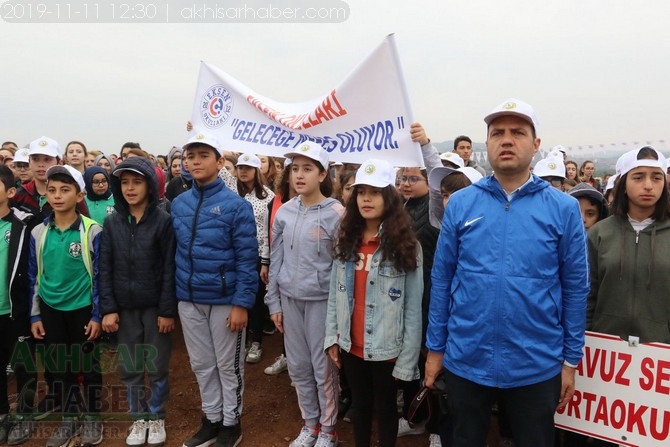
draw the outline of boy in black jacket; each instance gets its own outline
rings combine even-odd
[[[33,359],[33,342],[30,335],[29,288],[27,274],[30,229],[28,225],[33,216],[9,207],[8,203],[16,192],[13,172],[7,167],[0,164],[0,243],[0,443],[7,442],[11,445],[21,444],[30,438],[33,428],[32,410],[36,381],[36,371]],[[16,377],[18,397],[18,407],[16,416],[10,419],[7,386],[7,377],[5,370],[8,364],[12,365]]]
[[[106,219],[103,234],[101,250],[101,299],[102,327],[105,332],[118,332],[120,359],[120,378],[127,388],[131,416],[134,421],[126,441],[127,446],[148,444],[153,447],[163,445],[166,438],[164,423],[166,400],[169,394],[168,371],[171,347],[171,336],[177,311],[177,302],[175,296],[175,239],[170,216],[157,206],[159,196],[156,173],[150,162],[144,158],[133,157],[124,161],[114,169],[111,181],[117,212]],[[144,388],[144,369],[149,376],[150,392]],[[150,396],[148,403],[145,396]]]

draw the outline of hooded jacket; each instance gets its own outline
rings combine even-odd
[[[85,201],[91,218],[101,225],[103,225],[104,221],[108,215],[115,212],[114,203],[114,198],[111,189],[110,177],[105,169],[98,166],[93,166],[85,170],[83,177],[86,187],[86,192]],[[107,191],[101,195],[95,193],[93,187],[93,177],[98,174],[103,174],[108,183]]]
[[[551,187],[548,183],[533,175],[531,180],[516,192],[510,199],[493,175],[453,194],[446,208],[432,272],[432,288],[426,346],[430,351],[444,353],[443,365],[453,373],[482,385],[503,388],[513,388],[542,382],[560,374],[564,360],[575,366],[581,360],[584,343],[586,300],[589,290],[589,280],[585,232],[578,203],[575,199]]]
[[[31,226],[35,223],[32,215],[15,209],[10,209],[10,213],[2,219],[11,223],[9,242],[8,258],[3,262],[7,262],[7,275],[6,279],[9,292],[10,310],[10,319],[25,322],[26,326],[22,328],[28,336],[30,332],[28,323],[30,316],[31,297],[27,272],[28,268],[30,233]]]
[[[177,305],[175,297],[175,239],[170,216],[158,207],[158,188],[155,170],[149,161],[140,157],[131,157],[117,166],[111,178],[111,187],[115,200],[116,213],[109,216],[104,225],[101,245],[100,306],[102,315],[115,313],[124,308],[131,309],[157,307],[159,317],[177,317]],[[147,179],[148,195],[148,204],[139,222],[130,213],[128,203],[122,194],[120,177],[115,174],[121,173],[124,168],[139,171]]]
[[[256,226],[251,205],[245,200],[225,186],[219,177],[214,181],[202,186],[194,182],[192,189],[176,197],[172,205],[172,216],[175,232],[178,236],[176,260],[176,284],[178,300],[210,305],[234,305],[250,309],[254,306],[258,283],[258,276],[256,268],[258,260],[258,243],[256,237]]]
[[[591,291],[588,298],[587,317],[587,329],[594,331],[618,336],[625,340],[630,336],[637,336],[642,343],[651,342],[670,343],[670,301],[667,294],[670,288],[670,220],[657,221],[637,233],[628,220],[619,216],[611,216],[594,225],[588,232],[589,253],[591,269]]]
[[[297,196],[287,202],[277,211],[272,230],[272,240],[269,284],[265,301],[269,308],[270,314],[281,312],[280,296],[313,301],[328,300],[332,263],[332,247],[336,237],[336,232],[344,209],[340,202],[332,198],[327,198],[318,204],[306,208],[301,197]]]

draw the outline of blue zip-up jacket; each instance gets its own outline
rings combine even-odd
[[[229,304],[251,309],[254,303],[258,285],[258,275],[256,269],[258,258],[258,245],[256,235],[256,226],[251,205],[245,200],[227,188],[219,177],[218,178],[209,184],[201,186],[194,182],[192,188],[175,198],[171,211],[174,229],[177,240],[176,257],[176,291],[178,300],[211,305],[220,305]]]
[[[419,379],[418,359],[420,351],[422,334],[423,259],[420,244],[417,243],[418,264],[416,269],[406,272],[397,270],[391,261],[381,261],[382,249],[378,247],[371,259],[365,296],[365,328],[363,353],[365,361],[385,361],[396,359],[392,375],[399,380],[409,381]],[[351,348],[351,320],[354,308],[354,288],[356,259],[345,262],[334,260],[331,277],[326,326],[324,349],[337,344],[348,353]]]
[[[532,180],[515,193],[510,202],[496,178],[490,176],[452,195],[446,208],[433,267],[431,297],[426,345],[430,351],[444,353],[443,365],[453,373],[485,386],[512,388],[542,382],[560,374],[563,361],[576,365],[581,359],[584,342],[586,301],[589,290],[589,276],[585,233],[578,204],[575,199],[554,189],[546,182],[533,175]]]

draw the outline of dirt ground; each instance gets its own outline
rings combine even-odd
[[[262,361],[257,364],[245,364],[245,375],[244,409],[242,419],[243,438],[240,447],[286,447],[298,433],[302,424],[294,388],[290,386],[290,379],[287,372],[274,376],[265,375],[263,371],[281,352],[281,335],[277,333],[264,339]],[[178,447],[199,428],[202,415],[197,381],[191,371],[180,325],[173,334],[174,342],[170,366],[170,385],[171,389],[167,412],[166,427],[168,447]],[[104,374],[105,395],[103,399],[105,403],[104,442],[100,445],[114,447],[125,446],[125,438],[130,424],[127,420],[127,408],[124,389],[119,381],[113,365],[114,354],[105,354],[109,371]],[[43,446],[59,422],[55,421],[42,421],[37,424],[32,440],[23,445],[27,447]],[[353,446],[352,425],[339,420],[337,430],[342,446]],[[398,438],[397,447],[429,446],[428,435],[423,435]],[[9,386],[12,391],[14,387],[13,380]],[[490,447],[498,445],[491,441]],[[40,393],[45,392],[40,385]]]

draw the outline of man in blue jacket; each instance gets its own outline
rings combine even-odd
[[[452,447],[485,446],[491,406],[497,400],[508,415],[508,423],[517,447],[553,446],[553,419],[556,408],[565,405],[574,393],[575,369],[581,358],[584,341],[586,299],[589,289],[587,254],[584,231],[577,202],[530,173],[529,166],[542,141],[537,137],[538,123],[531,105],[510,98],[486,116],[488,158],[495,173],[452,195],[445,211],[434,262],[427,339],[426,384],[432,386],[437,375],[444,369],[453,428]]]

